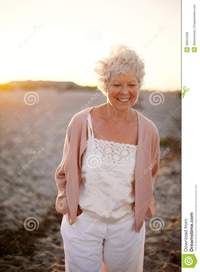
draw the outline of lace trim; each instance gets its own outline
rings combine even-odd
[[[103,161],[110,165],[110,163],[115,164],[130,161],[132,162],[135,158],[135,154],[137,146],[132,144],[119,143],[117,142],[106,140],[101,139],[93,138],[94,143],[94,154],[90,155],[88,159],[91,163],[95,165],[95,167],[99,167]],[[93,141],[91,140],[93,139],[89,140],[87,141]],[[99,151],[101,155],[98,154]]]
[[[109,140],[105,140],[101,139],[93,138],[95,141],[104,142],[110,143],[114,145],[122,146],[126,146],[135,147],[136,149],[137,145],[125,143],[121,143]]]

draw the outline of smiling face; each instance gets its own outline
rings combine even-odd
[[[139,94],[139,83],[137,79],[134,75],[133,73],[127,73],[123,74],[116,74],[112,76],[107,86],[107,99],[110,104],[117,109],[122,110],[126,110],[132,107],[137,101]]]

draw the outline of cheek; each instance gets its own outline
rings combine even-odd
[[[135,90],[132,92],[132,96],[137,98],[139,95],[139,90]]]
[[[138,99],[139,95],[139,92],[135,91],[131,93],[131,101],[134,102]]]
[[[118,96],[119,92],[117,89],[113,89],[111,88],[108,92],[108,97],[112,99],[112,98],[116,98]]]

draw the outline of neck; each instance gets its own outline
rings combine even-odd
[[[126,108],[128,109],[122,110],[120,111],[115,108],[111,105],[109,104],[111,103],[105,103],[104,111],[105,115],[106,116],[108,120],[117,121],[130,121],[132,118],[133,114],[133,110],[130,108]]]

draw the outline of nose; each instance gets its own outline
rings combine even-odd
[[[121,88],[121,92],[126,93],[128,93],[128,88],[126,84],[123,84]]]

